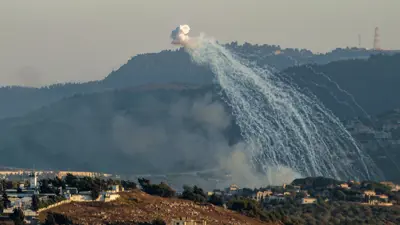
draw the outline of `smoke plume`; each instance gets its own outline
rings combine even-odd
[[[171,34],[171,38],[173,39],[172,44],[175,44],[184,45],[188,42],[190,38],[189,38],[188,34],[190,31],[190,27],[187,25],[181,25],[174,30],[173,30]]]
[[[171,102],[166,103],[157,98],[147,97],[139,102],[135,108],[146,111],[146,120],[134,111],[130,114],[118,115],[113,119],[113,138],[115,143],[127,154],[146,164],[141,167],[149,168],[143,173],[160,174],[169,174],[211,170],[226,172],[231,175],[225,182],[216,184],[196,176],[185,176],[177,177],[172,180],[164,180],[178,188],[185,184],[196,184],[207,189],[220,188],[235,183],[243,187],[257,187],[270,184],[269,178],[262,174],[255,173],[244,152],[247,144],[240,142],[232,145],[232,133],[233,119],[224,104],[218,100],[214,99],[210,92],[194,98],[188,97],[180,97]],[[282,180],[273,180],[279,183],[290,181],[293,177]]]

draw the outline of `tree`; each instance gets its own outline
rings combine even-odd
[[[138,178],[138,182],[142,188],[143,188],[150,185],[150,180],[143,178]]]
[[[55,190],[50,185],[50,183],[48,179],[44,179],[39,181],[39,189],[41,193],[55,193]]]
[[[154,225],[166,225],[166,222],[163,220],[159,218],[154,220],[153,220],[151,224]]]
[[[303,192],[299,192],[297,193],[296,194],[296,198],[299,199],[307,197],[307,194]]]
[[[68,217],[62,214],[56,213],[52,213],[52,215],[54,218],[56,224],[69,225],[73,224],[72,220]]]
[[[184,190],[181,197],[183,199],[190,200],[196,202],[203,203],[207,201],[207,196],[202,189],[196,186],[191,187],[191,186],[184,185],[183,188]]]
[[[3,199],[2,198],[3,203],[3,207],[6,209],[9,208],[9,207],[11,203],[11,202],[8,197],[8,195],[4,192],[2,197]]]
[[[169,186],[166,183],[162,182],[158,185],[153,185],[156,191],[155,190],[156,195],[163,197],[171,197],[175,196],[175,190],[174,190]]]
[[[222,206],[224,203],[223,199],[221,195],[216,195],[215,193],[211,195],[209,201],[211,204],[219,206]]]
[[[346,198],[346,196],[344,192],[340,190],[336,190],[334,193],[335,198],[337,198],[339,200],[345,200]]]
[[[6,185],[5,180],[1,180],[0,183],[0,194],[1,194],[5,191],[6,187]]]
[[[37,195],[33,195],[32,198],[32,205],[31,203],[32,207],[32,210],[37,211],[39,208],[39,199]]]
[[[96,185],[93,185],[92,189],[91,190],[91,196],[93,201],[94,201],[99,197],[100,193],[100,187]]]
[[[46,219],[44,223],[44,225],[56,225],[56,222],[53,214],[52,213],[48,213],[46,217]]]
[[[72,187],[76,186],[77,180],[78,182],[78,178],[70,173],[68,173],[65,178],[65,182],[68,186]]]
[[[138,181],[141,186],[143,191],[147,193],[147,194],[160,196],[163,197],[171,197],[175,196],[175,190],[174,190],[166,184],[167,183],[162,182],[158,185],[156,184],[152,184],[149,182],[151,181],[144,178],[139,178]]]
[[[122,180],[121,185],[125,190],[133,190],[137,188],[137,186],[135,182]]]
[[[24,223],[24,219],[25,217],[23,212],[22,209],[18,208],[16,208],[14,209],[12,214],[10,214],[10,219],[13,220],[15,225],[23,225]]]

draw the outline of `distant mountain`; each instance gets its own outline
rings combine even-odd
[[[134,87],[150,84],[184,83],[189,84],[212,84],[213,74],[206,68],[198,66],[192,63],[190,57],[182,48],[176,51],[163,51],[159,53],[143,54],[134,57],[119,69],[110,73],[104,80],[79,84],[59,84],[41,88],[11,87],[0,88],[0,118],[20,116],[66,97],[81,93],[90,93],[119,88]],[[326,54],[314,54],[308,50],[290,49],[282,49],[278,46],[262,45],[252,45],[248,43],[240,45],[234,42],[225,46],[245,58],[256,62],[261,66],[269,65],[279,71],[283,70],[294,65],[299,65],[309,63],[323,64],[338,60],[342,60],[351,58],[367,58],[371,55],[380,53],[379,52],[362,49],[338,49]],[[387,54],[392,54],[392,52],[387,52]]]

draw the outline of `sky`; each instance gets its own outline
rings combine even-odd
[[[172,30],[181,24],[190,24],[193,36],[202,32],[217,39],[221,42],[229,42],[233,41],[263,44],[275,44],[283,47],[306,48],[316,52],[324,52],[340,47],[357,46],[360,33],[362,47],[372,48],[374,29],[377,25],[380,29],[382,49],[400,49],[400,25],[399,0],[216,0],[63,0],[0,0],[0,86],[9,85],[40,86],[62,82],[80,82],[102,79],[110,73],[113,69],[117,69],[133,56],[142,53],[155,52],[176,47],[171,46],[169,36]]]

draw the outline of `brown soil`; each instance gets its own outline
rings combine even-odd
[[[94,225],[120,222],[121,223],[134,224],[137,222],[150,222],[158,217],[169,223],[173,218],[187,217],[191,219],[199,219],[206,220],[208,225],[234,224],[241,225],[255,225],[268,224],[252,218],[247,217],[238,213],[208,204],[206,205],[199,205],[190,201],[175,199],[163,198],[149,195],[140,191],[134,191],[127,193],[121,193],[121,198],[113,202],[104,203],[100,202],[78,203],[70,203],[53,208],[40,214],[40,220],[44,221],[48,212],[54,212],[63,214],[71,218],[75,223],[80,224]]]

